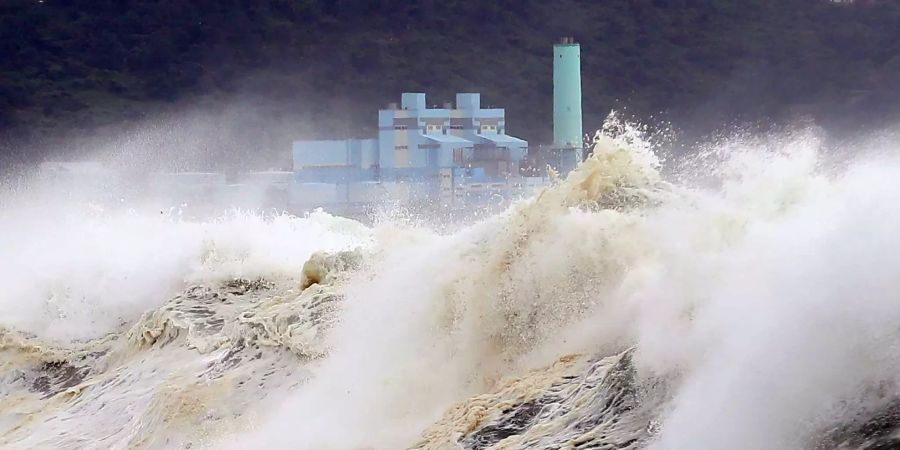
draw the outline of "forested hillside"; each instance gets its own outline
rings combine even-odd
[[[900,111],[900,2],[886,1],[840,5],[824,0],[499,0],[493,1],[445,0],[6,0],[0,2],[0,129],[9,142],[127,124],[185,108],[221,112],[210,120],[226,135],[242,138],[238,150],[283,149],[291,137],[322,135],[367,135],[375,130],[375,110],[406,91],[425,91],[434,105],[450,100],[455,91],[479,91],[485,103],[506,107],[510,132],[541,143],[551,134],[551,45],[559,36],[574,36],[582,45],[586,129],[596,126],[611,108],[623,108],[640,117],[670,120],[678,126],[706,130],[725,124],[764,119],[783,120],[805,113],[822,120],[856,125]],[[240,111],[228,115],[227,105]]]

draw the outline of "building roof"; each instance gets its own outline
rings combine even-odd
[[[443,134],[437,135],[421,134],[420,136],[432,141],[439,143],[453,143],[458,144],[471,145],[472,142],[462,138],[452,135],[445,135]]]
[[[508,146],[512,145],[523,146],[527,146],[527,141],[511,136],[504,134],[481,134],[477,136],[477,137],[488,143],[494,144],[498,146]]]

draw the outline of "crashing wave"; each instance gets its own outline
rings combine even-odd
[[[414,447],[423,450],[439,450],[453,448],[469,450],[500,449],[632,449],[643,448],[651,437],[657,414],[658,403],[636,379],[632,359],[632,349],[611,357],[587,359],[578,355],[565,356],[547,369],[533,372],[504,384],[493,392],[477,396],[453,407],[441,421],[425,433],[426,439]]]
[[[324,336],[337,317],[341,295],[333,289],[333,282],[343,276],[337,272],[358,268],[361,252],[353,251],[330,256],[318,254],[311,261],[342,261],[318,268],[319,281],[302,289],[261,279],[253,280],[236,279],[216,285],[193,285],[158,308],[147,312],[129,330],[67,347],[48,345],[36,338],[5,329],[0,335],[0,349],[4,362],[0,376],[0,444],[6,448],[193,448],[215,440],[221,433],[250,426],[255,406],[277,391],[290,389],[306,377],[303,364],[325,356]]]
[[[891,160],[855,164],[836,175],[821,171],[815,136],[801,134],[758,146],[727,145],[704,176],[716,178],[713,188],[666,183],[652,148],[635,128],[613,120],[597,138],[592,156],[566,178],[497,215],[449,234],[391,221],[361,232],[357,225],[317,218],[315,235],[331,236],[333,226],[347,228],[362,239],[337,239],[321,253],[278,251],[298,222],[282,218],[279,238],[252,240],[242,226],[221,225],[210,239],[209,228],[193,229],[178,241],[189,249],[173,267],[189,271],[190,286],[98,339],[61,339],[52,327],[87,321],[78,295],[102,292],[107,306],[115,294],[128,299],[127,289],[53,288],[47,305],[49,327],[16,327],[28,320],[11,321],[0,335],[0,446],[11,448],[128,448],[477,449],[871,449],[897,446],[897,369],[900,365],[896,269],[900,252],[900,186]],[[132,285],[108,275],[108,266],[87,274],[115,288]],[[129,258],[150,266],[161,263],[144,250]],[[125,274],[155,288],[155,280],[134,269]],[[14,290],[40,299],[43,289]],[[365,250],[339,251],[372,240]],[[115,320],[100,320],[105,331]]]

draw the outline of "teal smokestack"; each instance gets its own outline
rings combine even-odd
[[[563,38],[554,47],[553,81],[554,85],[554,147],[561,149],[574,149],[577,161],[581,161],[582,157],[583,138],[582,125],[582,106],[580,60],[580,45],[574,42],[574,38]]]

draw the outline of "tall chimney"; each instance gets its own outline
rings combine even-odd
[[[564,37],[554,47],[553,81],[554,91],[554,146],[558,148],[574,148],[577,161],[581,161],[583,148],[581,79],[580,68],[580,45],[574,42],[574,38]]]

